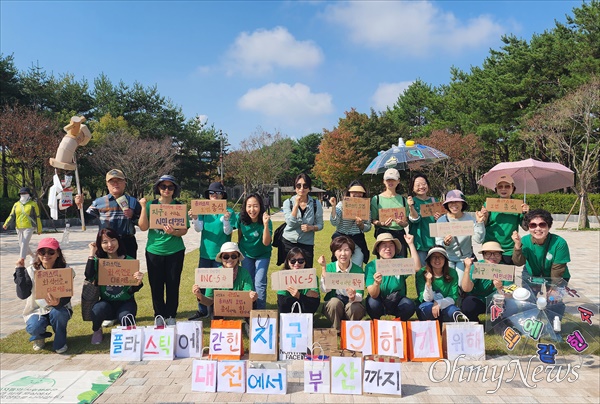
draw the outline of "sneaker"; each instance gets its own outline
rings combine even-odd
[[[155,326],[159,327],[163,327],[165,326],[165,322],[162,317],[157,317],[159,318],[155,318]]]
[[[104,320],[102,323],[102,327],[107,328],[114,326],[115,322],[114,318],[113,320]]]
[[[97,345],[101,343],[103,339],[103,335],[101,327],[100,329],[99,329],[93,333],[91,340],[91,344]]]
[[[33,341],[33,350],[35,351],[39,351],[44,348],[45,344],[45,339],[39,339]]]
[[[192,316],[187,319],[190,321],[198,321],[202,319],[202,318],[206,318],[210,315],[207,313],[203,313],[199,311],[196,311]]]
[[[66,352],[68,348],[67,344],[65,344],[62,348],[58,349],[55,351],[57,354],[61,354]]]
[[[172,326],[176,325],[176,319],[171,317],[170,317],[165,320],[167,326]]]

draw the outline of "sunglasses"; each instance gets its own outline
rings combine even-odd
[[[502,256],[501,252],[483,252],[484,259],[485,258],[495,257],[498,258]]]
[[[305,259],[302,258],[298,259],[293,258],[289,260],[289,262],[291,265],[295,265],[297,263],[301,265],[305,263]]]
[[[165,190],[173,191],[175,190],[175,186],[173,185],[167,185],[161,184],[160,186],[159,184],[159,189],[164,191]]]
[[[536,229],[538,226],[540,229],[544,229],[548,227],[548,224],[545,222],[541,222],[539,223],[529,223],[528,226],[529,229]]]
[[[56,250],[52,249],[42,248],[37,251],[37,254],[41,256],[52,256],[56,254]]]
[[[223,192],[217,191],[209,191],[209,195],[223,195]]]
[[[295,188],[298,189],[304,188],[305,189],[309,189],[309,185],[305,183],[304,184],[298,183],[296,185],[295,183]]]
[[[221,258],[223,259],[221,260],[230,260],[228,259],[237,260],[239,257],[239,255],[235,254],[223,254]]]

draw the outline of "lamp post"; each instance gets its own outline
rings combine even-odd
[[[223,166],[224,161],[223,156],[224,142],[222,130],[219,130],[220,144],[220,168],[221,182],[223,185],[224,181],[224,164]]]

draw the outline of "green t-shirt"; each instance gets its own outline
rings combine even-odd
[[[406,199],[401,195],[398,194],[393,197],[386,197],[381,195],[377,195],[372,198],[370,206],[371,214],[371,220],[379,220],[379,209],[398,208],[404,209],[405,213],[405,219],[407,219],[409,215],[408,204],[407,206]],[[381,228],[391,229],[396,230],[400,230],[404,229],[393,220],[392,223],[389,227],[385,227],[381,226]]]
[[[474,296],[485,302],[485,298],[491,294],[496,292],[496,289],[493,283],[493,280],[487,279],[473,279],[473,271],[474,265],[471,265],[469,272],[470,278],[474,285],[472,290],[466,293],[467,296]],[[477,262],[485,262],[485,260],[480,260]],[[513,282],[505,282],[509,284]]]
[[[332,262],[326,265],[326,272],[333,272],[333,273],[337,272],[337,262]],[[364,274],[363,269],[359,266],[353,263],[350,268],[349,273],[357,273]],[[324,301],[329,301],[333,297],[337,295],[336,289],[333,289],[325,295]],[[362,290],[356,290],[356,293],[364,297],[364,289]]]
[[[527,235],[522,238],[522,253],[526,260],[525,268],[531,276],[550,278],[551,276],[551,268],[553,264],[566,264],[570,262],[570,254],[567,242],[561,237],[555,234],[549,234],[543,245],[537,245],[532,242],[531,235]],[[562,279],[570,280],[570,274],[567,266]],[[544,258],[544,253],[547,248],[547,252]]]
[[[319,288],[319,280],[318,275],[316,278],[317,288],[303,289],[299,289],[300,294],[302,295],[306,295],[308,291],[313,291],[320,295]],[[291,297],[291,294],[285,290],[280,290],[276,292],[279,295],[284,295],[287,297]],[[285,270],[287,269],[283,269],[281,270]]]
[[[178,236],[170,235],[159,229],[149,229],[146,250],[152,254],[164,256],[173,254],[182,250],[185,250],[185,246],[182,237]],[[146,205],[146,211],[148,219],[150,218],[150,211],[153,201],[148,201]],[[186,211],[186,227],[189,228],[189,219]],[[169,204],[180,204],[178,200],[174,200]]]
[[[232,289],[218,289],[221,290],[244,291],[250,291],[254,290],[253,282],[247,270],[240,266],[239,265],[237,274],[234,280]],[[204,294],[207,298],[213,298],[214,294],[214,290],[211,288],[207,288]]]
[[[396,291],[399,291],[402,296],[406,296],[406,279],[411,275],[399,275],[397,276],[382,276],[382,281],[380,287],[380,296],[385,299],[387,296]],[[377,259],[374,259],[365,266],[365,286],[367,287],[374,284],[374,274],[377,272],[376,267],[376,263]]]
[[[452,279],[449,283],[445,281],[444,277],[436,278],[434,275],[432,282],[432,288],[433,292],[441,293],[443,297],[450,297],[456,302],[459,296],[458,280],[458,276],[454,268],[449,268],[449,272]],[[424,303],[423,294],[425,289],[426,281],[424,276],[425,272],[425,266],[416,273],[416,285],[419,301]]]
[[[265,246],[263,243],[263,237],[264,225],[261,221],[256,223],[252,222],[248,225],[244,224],[241,220],[241,216],[238,215],[236,227],[241,231],[241,236],[238,242],[241,251],[244,256],[253,259],[270,258],[272,250],[272,245]],[[271,238],[273,232],[272,223],[269,219],[268,228]]]
[[[414,236],[414,242],[415,246],[418,251],[427,251],[435,245],[435,238],[430,236],[429,224],[437,222],[436,221],[434,216],[422,217],[420,215],[421,206],[427,204],[435,202],[435,198],[431,197],[424,201],[417,197],[413,197],[414,207],[419,216],[416,220],[409,219],[410,224],[409,233]]]
[[[226,235],[223,231],[223,223],[220,219],[225,215],[221,214],[214,214],[212,215],[201,215],[197,218],[203,221],[203,229],[201,234],[200,247],[200,257],[207,259],[214,260],[220,251],[221,246],[226,242],[231,241],[231,235]],[[230,215],[229,221],[233,229],[234,228],[238,218],[232,208],[226,208]]]
[[[523,219],[523,214],[496,212],[489,212],[489,216],[485,225],[486,229],[484,242],[491,241],[497,241],[501,246],[504,251],[503,255],[507,256],[511,256],[514,248],[514,242],[512,239],[512,235],[514,231],[518,231],[520,225]]]

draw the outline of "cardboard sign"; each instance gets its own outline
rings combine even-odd
[[[223,214],[227,212],[227,200],[218,200],[203,199],[199,200],[191,200],[191,210],[193,215]]]
[[[115,259],[98,259],[98,285],[106,285],[125,286],[130,285],[134,286],[138,284],[138,280],[132,275],[139,271],[139,260]]]
[[[48,293],[50,293],[56,298],[73,296],[73,270],[70,268],[61,268],[59,269],[52,269],[38,270],[34,272],[35,276],[35,299],[45,299]]]
[[[226,392],[245,393],[246,387],[246,361],[238,360],[225,360],[221,361],[218,361],[217,370],[218,368],[217,377],[217,392]]]
[[[202,288],[221,289],[232,289],[234,280],[233,277],[233,268],[196,268],[195,273],[195,284]]]
[[[395,259],[380,259],[376,260],[376,272],[380,273],[384,276],[405,275],[411,275],[415,274],[415,261],[411,258],[397,258]]]
[[[379,221],[383,223],[385,223],[391,217],[393,221],[399,219],[403,221],[406,219],[406,213],[405,208],[388,208],[384,209],[379,209]]]
[[[352,198],[348,197],[343,199],[342,206],[342,218],[348,220],[354,221],[357,217],[367,221],[370,217],[370,200],[367,198]]]
[[[435,215],[435,213],[439,213],[441,215],[448,213],[448,212],[444,207],[442,202],[432,202],[434,203],[429,203],[421,205],[420,208],[420,216],[423,217],[430,217]]]
[[[384,394],[401,396],[401,362],[389,362],[370,360],[365,359],[364,364],[364,370],[363,389],[364,393]]]
[[[237,291],[215,290],[214,293],[214,313],[216,316],[231,317],[249,317],[252,306],[252,300],[249,295],[249,291]]]
[[[514,281],[514,275],[515,267],[511,265],[496,264],[475,262],[473,263],[474,267],[472,273],[472,279],[484,279],[506,281]]]
[[[437,223],[429,223],[430,235],[432,237],[445,237],[446,235],[459,236],[472,236],[474,233],[474,222],[470,221],[457,221]]]
[[[491,212],[495,212],[512,213],[519,214],[523,212],[523,209],[521,205],[525,202],[522,200],[517,199],[499,198],[486,198],[486,207],[487,211]]]
[[[341,273],[326,272],[326,285],[327,289],[341,289],[352,288],[356,290],[364,290],[364,274],[354,273]]]
[[[216,392],[217,384],[217,360],[202,360],[194,359],[192,366],[192,384],[191,389],[192,391],[207,392]]]
[[[175,229],[187,229],[187,220],[186,205],[182,204],[150,204],[150,220],[149,229],[163,229],[163,226],[170,225]]]
[[[317,287],[317,278],[316,271],[313,267],[307,269],[282,270],[271,273],[271,286],[273,291],[286,290],[288,286],[290,286],[296,289],[311,289]]]

